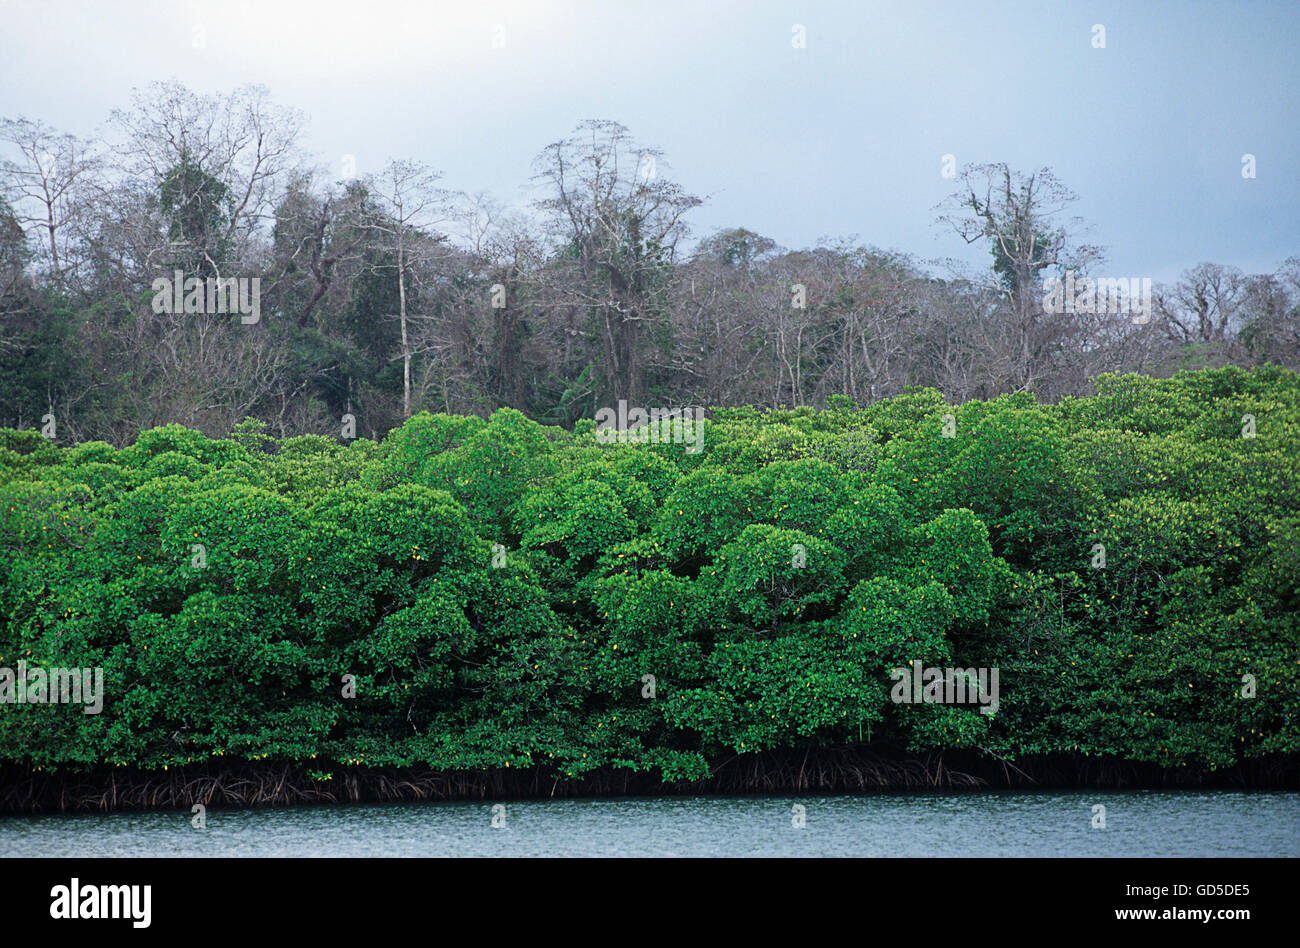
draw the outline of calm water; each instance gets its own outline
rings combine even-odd
[[[1300,856],[1300,793],[1275,793],[1135,791],[878,795],[858,797],[699,797],[505,802],[504,828],[492,828],[492,802],[411,804],[209,811],[206,830],[193,829],[189,812],[0,818],[0,856],[419,856],[1052,856]],[[1105,805],[1106,829],[1092,829],[1093,804]],[[791,826],[795,802],[806,808],[805,828]]]

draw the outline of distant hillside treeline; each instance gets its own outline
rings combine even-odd
[[[991,252],[987,271],[938,275],[935,266],[845,240],[793,252],[746,228],[729,228],[691,244],[687,228],[701,199],[673,179],[667,160],[612,121],[591,121],[539,152],[530,199],[516,210],[448,190],[429,167],[406,160],[358,170],[351,155],[317,168],[298,149],[303,119],[253,86],[222,96],[199,95],[177,83],[158,83],[111,116],[104,141],[83,141],[29,118],[0,120],[0,424],[31,429],[52,413],[59,443],[98,440],[126,446],[143,430],[174,422],[220,437],[246,416],[261,418],[275,436],[338,433],[344,413],[355,416],[359,434],[378,437],[420,410],[487,416],[502,406],[565,428],[622,397],[642,405],[825,406],[833,393],[865,403],[928,385],[956,401],[1021,391],[1045,401],[1091,393],[1087,379],[1108,371],[1166,376],[1177,369],[1268,363],[1300,368],[1300,257],[1265,275],[1203,262],[1170,286],[1155,286],[1145,322],[1111,310],[1044,312],[1043,280],[1067,274],[1140,279],[1143,273],[1111,273],[1096,247],[1079,244],[1063,214],[1075,197],[1046,169],[1021,174],[999,164],[964,168],[936,224]],[[184,278],[259,279],[261,309],[256,323],[216,312],[155,312],[155,282],[180,270]]]
[[[378,443],[311,436],[273,439],[251,421],[222,441],[173,425],[146,431],[125,449],[95,442],[60,449],[33,432],[0,432],[0,666],[103,667],[103,713],[65,705],[0,705],[0,762],[25,773],[123,766],[150,773],[219,759],[306,767],[323,786],[352,768],[421,767],[444,773],[528,767],[561,781],[621,768],[672,781],[704,777],[721,759],[889,742],[919,754],[948,748],[993,760],[1052,754],[1212,770],[1300,751],[1300,376],[1270,367],[1182,373],[1169,380],[1104,375],[1095,396],[1042,404],[1026,393],[950,406],[932,389],[858,406],[839,398],[830,410],[717,409],[698,455],[681,444],[599,444],[588,420],[572,431],[541,426],[509,408],[484,418],[419,413]],[[890,669],[911,664],[1000,669],[998,708],[892,702]]]

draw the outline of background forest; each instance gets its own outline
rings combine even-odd
[[[825,406],[833,393],[864,403],[929,386],[956,402],[1025,391],[1047,402],[1092,391],[1088,379],[1104,372],[1139,372],[1160,378],[1182,368],[1273,363],[1294,368],[1300,355],[1300,258],[1264,275],[1204,262],[1155,290],[1150,321],[1136,324],[1128,314],[1044,313],[1042,283],[1049,275],[1105,273],[1100,249],[1081,241],[1083,225],[1067,216],[1075,195],[1047,169],[1024,173],[1001,165],[970,165],[954,177],[952,199],[936,210],[937,224],[989,248],[989,267],[976,272],[836,239],[795,251],[740,226],[701,237],[687,230],[699,197],[674,180],[665,158],[613,121],[590,121],[538,152],[530,200],[508,210],[489,197],[449,191],[436,172],[418,162],[394,161],[376,175],[342,178],[314,166],[299,148],[304,119],[253,85],[210,97],[173,82],[152,84],[110,117],[102,140],[83,141],[26,117],[0,121],[0,425],[31,429],[53,413],[60,443],[99,440],[123,447],[144,429],[175,422],[220,438],[247,416],[263,419],[275,437],[338,433],[344,413],[355,415],[358,434],[377,438],[420,410],[485,416],[504,406],[544,423],[568,426],[622,397],[641,405]],[[231,316],[153,312],[151,282],[177,269],[187,276],[260,278],[262,319],[250,326]]]

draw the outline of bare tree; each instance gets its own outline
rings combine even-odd
[[[721,231],[700,243],[674,283],[670,309],[674,323],[671,373],[690,401],[713,405],[769,401],[773,390],[766,377],[775,364],[771,326],[777,306],[790,306],[789,290],[773,286],[772,261],[780,252],[774,241],[741,227]]]
[[[683,215],[703,202],[663,176],[665,168],[660,151],[636,146],[624,125],[606,119],[582,122],[570,138],[549,145],[537,159],[538,175],[549,193],[536,204],[544,212],[561,248],[557,272],[569,272],[568,289],[575,301],[594,315],[600,340],[603,370],[607,391],[635,400],[641,397],[644,379],[643,324],[663,318],[659,301],[671,272],[677,243],[686,232]]]
[[[296,145],[302,122],[299,112],[272,104],[266,88],[248,84],[223,97],[197,94],[177,81],[152,83],[145,92],[135,92],[131,110],[114,110],[111,120],[123,137],[119,147],[126,161],[125,170],[165,197],[173,223],[189,222],[189,229],[173,226],[170,235],[174,242],[216,268],[224,261],[213,259],[217,254],[240,262],[250,255],[250,242],[272,218],[279,191],[298,170],[300,161]]]
[[[0,181],[12,204],[15,218],[24,229],[35,227],[41,232],[40,246],[51,278],[56,286],[63,287],[67,273],[74,268],[69,245],[75,234],[75,227],[85,208],[80,192],[84,183],[99,170],[100,161],[91,146],[72,135],[54,130],[42,122],[21,118],[0,120],[0,141],[11,146],[18,158],[0,161]]]
[[[1247,296],[1248,286],[1246,275],[1236,268],[1210,263],[1203,263],[1185,272],[1173,287],[1161,289],[1155,300],[1155,308],[1171,340],[1178,344],[1223,342],[1240,327],[1240,309]]]
[[[385,247],[393,253],[399,296],[400,355],[403,365],[403,417],[410,417],[411,411],[412,374],[411,370],[414,351],[409,323],[407,297],[414,266],[421,260],[427,260],[442,242],[441,238],[432,235],[433,228],[447,221],[452,194],[435,186],[441,175],[419,162],[396,160],[390,162],[381,174],[371,180],[368,185],[379,204],[381,213],[372,216],[363,226],[381,236]]]
[[[967,243],[987,240],[994,259],[993,268],[997,286],[1007,300],[1016,350],[1016,389],[1028,392],[1051,371],[1051,360],[1044,355],[1065,336],[1066,318],[1046,319],[1042,304],[1041,273],[1049,268],[1074,270],[1081,274],[1101,256],[1097,248],[1090,246],[1074,247],[1058,216],[1078,198],[1046,168],[1027,174],[1012,171],[1005,163],[967,166],[960,174],[961,189],[943,204],[939,222],[947,224]]]

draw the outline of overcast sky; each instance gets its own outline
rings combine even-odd
[[[639,140],[666,152],[667,173],[709,202],[690,217],[697,236],[725,226],[745,226],[793,249],[825,237],[845,237],[929,259],[952,255],[984,265],[988,260],[934,223],[936,206],[956,184],[940,175],[942,155],[961,163],[1003,161],[1024,170],[1048,166],[1081,197],[1075,208],[1108,258],[1096,273],[1168,279],[1204,259],[1266,272],[1300,249],[1300,4],[1292,0],[1224,2],[935,2],[660,0],[538,0],[534,2],[357,0],[170,2],[159,0],[0,0],[0,115],[34,117],[80,135],[92,135],[136,86],[176,78],[201,92],[225,91],[246,82],[265,84],[277,102],[303,110],[309,118],[305,146],[338,173],[343,155],[353,154],[362,175],[393,157],[418,158],[443,171],[446,186],[519,202],[536,153],[586,118],[615,118]],[[1257,178],[1242,178],[1242,155],[1255,155]],[[1095,23],[1105,27],[1105,49],[1093,47]],[[806,48],[792,45],[795,24],[805,27]],[[497,26],[505,48],[492,48]]]

